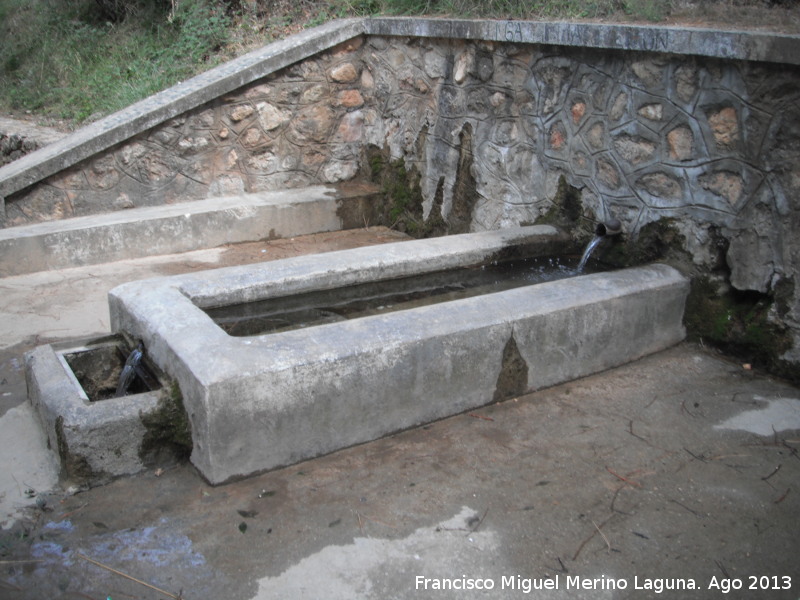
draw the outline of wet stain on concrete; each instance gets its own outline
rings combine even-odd
[[[528,388],[528,365],[520,353],[513,334],[509,338],[503,350],[501,370],[497,380],[493,401],[500,401],[524,394]]]
[[[741,430],[762,436],[772,436],[779,432],[790,430],[800,430],[800,400],[791,398],[764,398],[756,395],[753,400],[767,404],[761,408],[743,412],[715,426],[715,429]]]

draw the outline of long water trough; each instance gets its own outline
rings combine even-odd
[[[677,270],[662,264],[580,276],[392,312],[255,335],[231,336],[208,314],[225,307],[489,263],[500,259],[550,254],[566,244],[566,236],[547,225],[397,243],[129,283],[113,289],[109,295],[113,330],[144,342],[148,358],[178,383],[191,427],[193,448],[190,459],[208,481],[215,484],[297,462],[484,405],[619,365],[675,344],[684,337],[682,315],[689,282]]]

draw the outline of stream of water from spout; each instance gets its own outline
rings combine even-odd
[[[592,253],[599,244],[603,239],[603,236],[596,235],[589,243],[586,248],[578,265],[577,270],[579,273],[583,271]]]

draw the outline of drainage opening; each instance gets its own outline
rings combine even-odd
[[[115,397],[121,373],[132,348],[124,339],[99,345],[78,349],[63,355],[65,360],[90,402],[97,402]],[[146,354],[125,396],[159,390],[162,386],[155,372],[155,367],[147,360]]]

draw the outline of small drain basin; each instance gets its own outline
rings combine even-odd
[[[25,354],[26,377],[28,384],[28,399],[38,414],[50,448],[57,453],[62,469],[61,476],[72,484],[92,486],[104,484],[119,476],[132,474],[156,466],[169,466],[185,458],[191,450],[191,435],[178,386],[151,362],[146,350],[140,372],[125,396],[115,397],[119,376],[132,347],[128,336],[116,335],[83,340],[68,341],[40,346]]]

